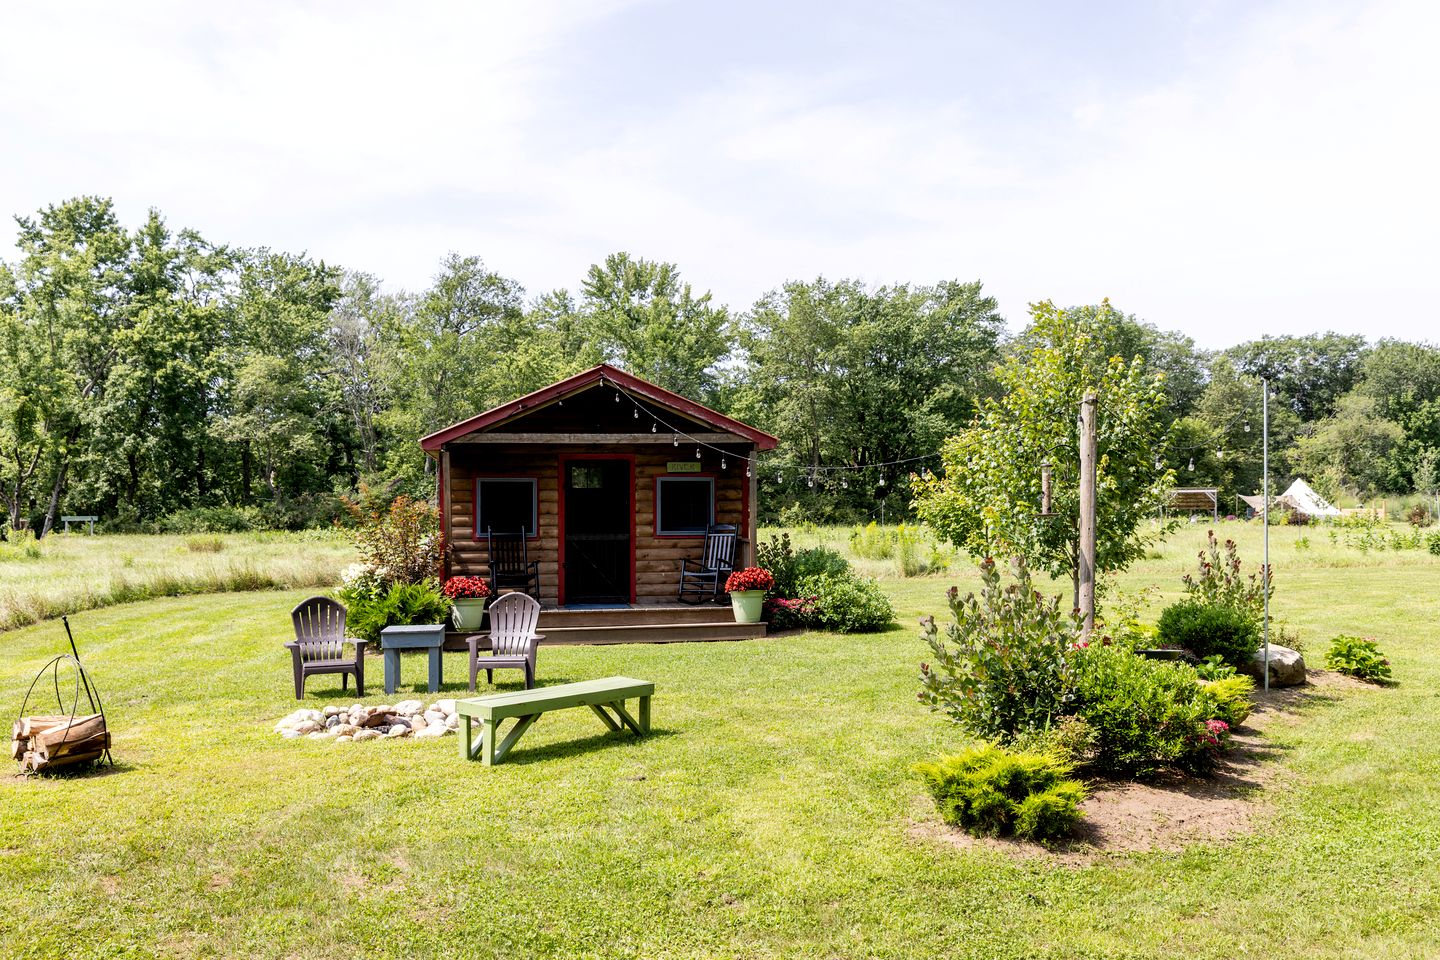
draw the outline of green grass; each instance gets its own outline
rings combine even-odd
[[[915,703],[916,664],[923,654],[911,618],[941,609],[948,577],[886,582],[906,626],[875,636],[793,635],[746,643],[544,649],[540,663],[543,683],[623,673],[656,681],[655,735],[644,742],[605,733],[592,715],[573,710],[543,718],[499,768],[460,762],[455,738],[342,745],[276,738],[271,724],[294,707],[286,652],[287,612],[303,591],[183,597],[94,610],[71,618],[114,721],[119,769],[96,777],[0,779],[0,888],[10,892],[10,909],[0,912],[0,957],[450,957],[1179,957],[1433,957],[1440,938],[1440,745],[1440,663],[1432,639],[1440,611],[1440,561],[1418,551],[1362,555],[1323,545],[1296,551],[1292,531],[1276,531],[1277,610],[1307,637],[1313,660],[1334,632],[1377,635],[1400,686],[1315,695],[1299,719],[1272,724],[1267,733],[1283,771],[1265,791],[1266,817],[1254,835],[1175,853],[1128,854],[1073,867],[915,838],[913,823],[936,815],[910,763],[962,745],[960,734]],[[1,635],[0,701],[17,709],[32,672],[65,644],[59,624],[43,623]],[[1194,527],[1120,580],[1126,590],[1156,582],[1173,595],[1204,534]],[[308,703],[349,702],[330,678],[316,679]],[[1255,527],[1237,527],[1247,561],[1258,558]],[[448,655],[445,674],[458,693],[464,658]],[[378,659],[368,702],[380,702]]]
[[[243,590],[269,590],[336,584],[341,570],[355,559],[355,551],[344,533],[308,531],[300,533],[274,532],[202,536],[53,534],[38,542],[28,537],[0,545],[0,632],[79,611],[154,598]]]

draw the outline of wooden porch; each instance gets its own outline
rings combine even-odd
[[[537,628],[545,638],[541,645],[596,645],[626,643],[661,643],[746,640],[766,636],[766,624],[737,624],[728,602],[690,605],[669,601],[651,601],[625,605],[603,606],[543,607]],[[465,650],[467,633],[449,631],[446,636],[445,650]]]

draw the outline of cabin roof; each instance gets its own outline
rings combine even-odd
[[[778,443],[778,438],[610,365],[601,364],[546,387],[456,423],[423,437],[420,442],[422,449],[428,453],[440,450],[445,444],[470,434],[488,431],[573,395],[607,382],[636,397],[644,399],[721,432],[730,433],[752,442],[761,450],[773,449]]]

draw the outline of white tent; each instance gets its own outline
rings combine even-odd
[[[1302,479],[1297,478],[1280,498],[1289,498],[1302,513],[1311,516],[1339,516],[1342,512],[1318,494]]]

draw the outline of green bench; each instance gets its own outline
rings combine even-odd
[[[500,763],[530,726],[545,712],[581,706],[589,707],[612,732],[627,728],[637,735],[646,735],[650,730],[650,703],[655,683],[626,677],[606,678],[458,700],[457,712],[461,720],[459,746],[462,758],[468,760],[481,759],[486,767]],[[496,745],[498,727],[506,718],[514,718],[516,722],[505,737]],[[633,717],[624,704],[627,699],[638,699],[637,715]],[[480,737],[475,739],[472,727],[477,720],[481,727]]]

